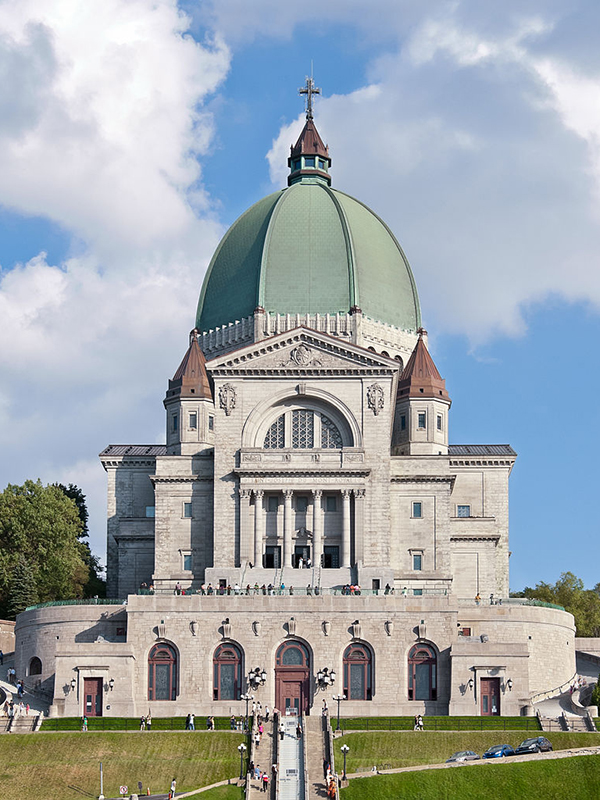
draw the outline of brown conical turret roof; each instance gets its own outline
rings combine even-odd
[[[329,158],[329,153],[328,148],[323,142],[317,130],[313,119],[307,119],[303,129],[295,145],[292,146],[290,156],[292,158],[302,155],[319,155],[324,158]]]
[[[423,336],[426,332],[419,328],[419,337],[416,345],[399,379],[397,398],[432,398],[450,400],[449,396],[445,387],[445,380],[441,378],[433,360],[426,347]]]
[[[190,335],[190,345],[182,361],[173,378],[169,382],[169,388],[167,392],[167,399],[179,397],[205,399],[212,400],[212,392],[205,366],[206,359],[199,345],[197,336],[198,332],[195,328]]]
[[[331,178],[327,170],[331,164],[328,148],[323,142],[311,117],[307,119],[302,131],[295,144],[291,146],[288,162],[291,172],[288,178],[288,185],[301,181],[304,176],[313,179],[317,178],[331,185]],[[312,157],[312,165],[307,164],[309,157]]]

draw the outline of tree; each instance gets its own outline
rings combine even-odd
[[[57,486],[43,486],[41,482],[28,480],[23,486],[9,485],[0,495],[0,615],[8,616],[13,580],[22,558],[33,576],[38,602],[83,597],[83,588],[89,578],[89,569],[85,561],[86,549],[79,539],[84,528],[75,502],[67,497]]]
[[[37,603],[37,593],[33,571],[23,556],[19,555],[13,574],[9,589],[7,609],[10,618],[15,617],[29,606]]]
[[[103,568],[98,557],[93,554],[87,540],[82,543],[84,550],[84,559],[89,571],[89,576],[84,588],[84,597],[106,597],[106,582],[102,579]],[[89,516],[86,503],[86,498],[82,491],[77,485],[70,483],[68,487],[61,484],[55,484],[61,491],[75,503],[83,527],[79,535],[80,540],[87,538],[89,534],[88,527],[88,522]]]
[[[564,572],[554,585],[543,582],[538,583],[534,588],[527,587],[521,592],[512,593],[511,596],[535,599],[563,606],[570,613],[574,616],[577,635],[583,637],[595,637],[600,636],[600,595],[598,591],[599,585],[592,590],[585,590],[583,581],[570,572]]]

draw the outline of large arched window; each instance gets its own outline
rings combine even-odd
[[[161,643],[154,646],[149,653],[148,664],[148,700],[175,700],[177,691],[177,655],[175,649],[167,643]]]
[[[369,647],[360,643],[353,643],[345,649],[343,661],[344,693],[349,700],[372,700],[372,655]]]
[[[29,666],[29,676],[42,675],[42,664],[41,660],[37,657],[33,657],[30,661]]]
[[[425,644],[417,644],[410,649],[408,663],[408,700],[437,700],[437,657],[434,648]]]
[[[213,700],[239,700],[241,695],[242,681],[242,657],[239,649],[235,644],[228,643],[219,645],[215,651],[213,659]]]
[[[283,643],[277,651],[276,660],[276,665],[286,667],[298,667],[307,668],[309,665],[309,655],[308,650],[305,645],[297,641],[288,641]]]
[[[341,433],[335,422],[326,415],[318,411],[303,408],[293,410],[281,415],[271,424],[265,436],[263,447],[267,449],[281,449],[285,448],[300,449],[311,449],[315,448],[334,449],[343,447],[343,441]]]

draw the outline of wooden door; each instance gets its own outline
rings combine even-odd
[[[103,678],[84,678],[84,704],[83,713],[89,717],[102,717],[103,709],[102,695],[103,691]]]
[[[481,716],[500,715],[500,678],[481,678],[480,682],[481,712]]]

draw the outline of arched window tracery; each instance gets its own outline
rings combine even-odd
[[[279,667],[299,667],[308,668],[310,661],[308,650],[305,645],[300,642],[295,640],[291,640],[283,643],[279,648],[276,655],[276,665]]]
[[[263,444],[264,449],[313,449],[317,447],[325,449],[338,449],[343,447],[343,437],[337,424],[329,417],[319,411],[308,409],[294,409],[281,415],[271,424],[266,433]]]
[[[437,656],[433,647],[426,644],[417,644],[412,647],[409,653],[408,664],[408,700],[437,700]]]
[[[351,700],[372,700],[372,655],[369,647],[361,643],[353,643],[346,648],[343,659],[344,695]]]
[[[218,646],[213,657],[213,700],[239,700],[241,696],[242,684],[242,654],[238,646],[232,643],[226,643]]]
[[[177,692],[177,654],[173,646],[167,643],[160,643],[153,646],[148,656],[148,700],[175,700]]]

